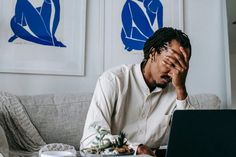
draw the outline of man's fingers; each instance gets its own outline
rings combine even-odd
[[[188,64],[190,55],[181,45],[180,50],[182,53],[184,57],[185,62]]]
[[[185,57],[181,52],[181,54],[171,49],[168,51],[167,57],[171,58],[171,60],[175,66],[180,66],[181,69],[187,69],[187,65],[185,61]]]
[[[180,71],[176,69],[172,69],[168,74],[168,77],[169,75],[172,79],[175,75],[176,76],[180,74]]]
[[[187,67],[186,66],[182,67],[182,65],[180,65],[179,61],[172,57],[168,56],[167,56],[163,59],[163,63],[166,64],[167,67],[171,69],[174,68],[180,71],[185,71],[183,70]]]
[[[170,61],[173,65],[175,67],[179,70],[186,69],[187,69],[187,65],[185,63],[182,59],[178,59],[175,57],[171,56],[167,56],[166,59]]]

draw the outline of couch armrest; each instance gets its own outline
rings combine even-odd
[[[208,94],[208,93],[206,94],[202,94],[190,95],[189,98],[190,102],[193,106],[194,108],[199,109],[220,109],[221,101],[218,96],[213,94]]]
[[[7,139],[4,131],[2,127],[1,126],[0,124],[0,156],[3,155],[1,156],[8,157],[9,155],[9,148]]]

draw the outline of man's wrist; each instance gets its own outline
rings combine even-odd
[[[176,92],[177,100],[185,100],[188,95],[187,92],[185,85],[184,87],[176,88]]]

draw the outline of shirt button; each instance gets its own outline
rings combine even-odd
[[[146,118],[146,115],[144,111],[141,116],[142,118]]]
[[[143,130],[139,130],[139,134],[143,134]]]
[[[142,118],[145,118],[146,117],[144,112],[142,115]]]

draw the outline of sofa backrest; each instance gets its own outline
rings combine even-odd
[[[221,101],[218,96],[217,96],[213,94],[205,93],[206,94],[201,94],[191,95],[189,96],[190,102],[196,110],[197,109],[220,109],[221,105]]]
[[[76,94],[70,94],[48,95],[26,96],[20,96],[19,98],[21,102],[24,106],[32,122],[35,126],[46,143],[64,143],[69,144],[74,146],[78,149],[82,135],[87,112],[89,107],[92,96],[92,93],[80,93]],[[221,101],[216,95],[210,94],[200,94],[189,96],[191,104],[197,109],[219,109]]]
[[[89,107],[92,96],[92,93],[78,93],[76,94],[56,94],[58,95],[50,94],[46,95],[24,96],[20,96],[19,98],[21,102],[24,106],[32,122],[35,126],[46,143],[64,143],[69,144],[74,146],[78,149],[79,148],[80,140],[82,137],[83,130],[87,112]]]

